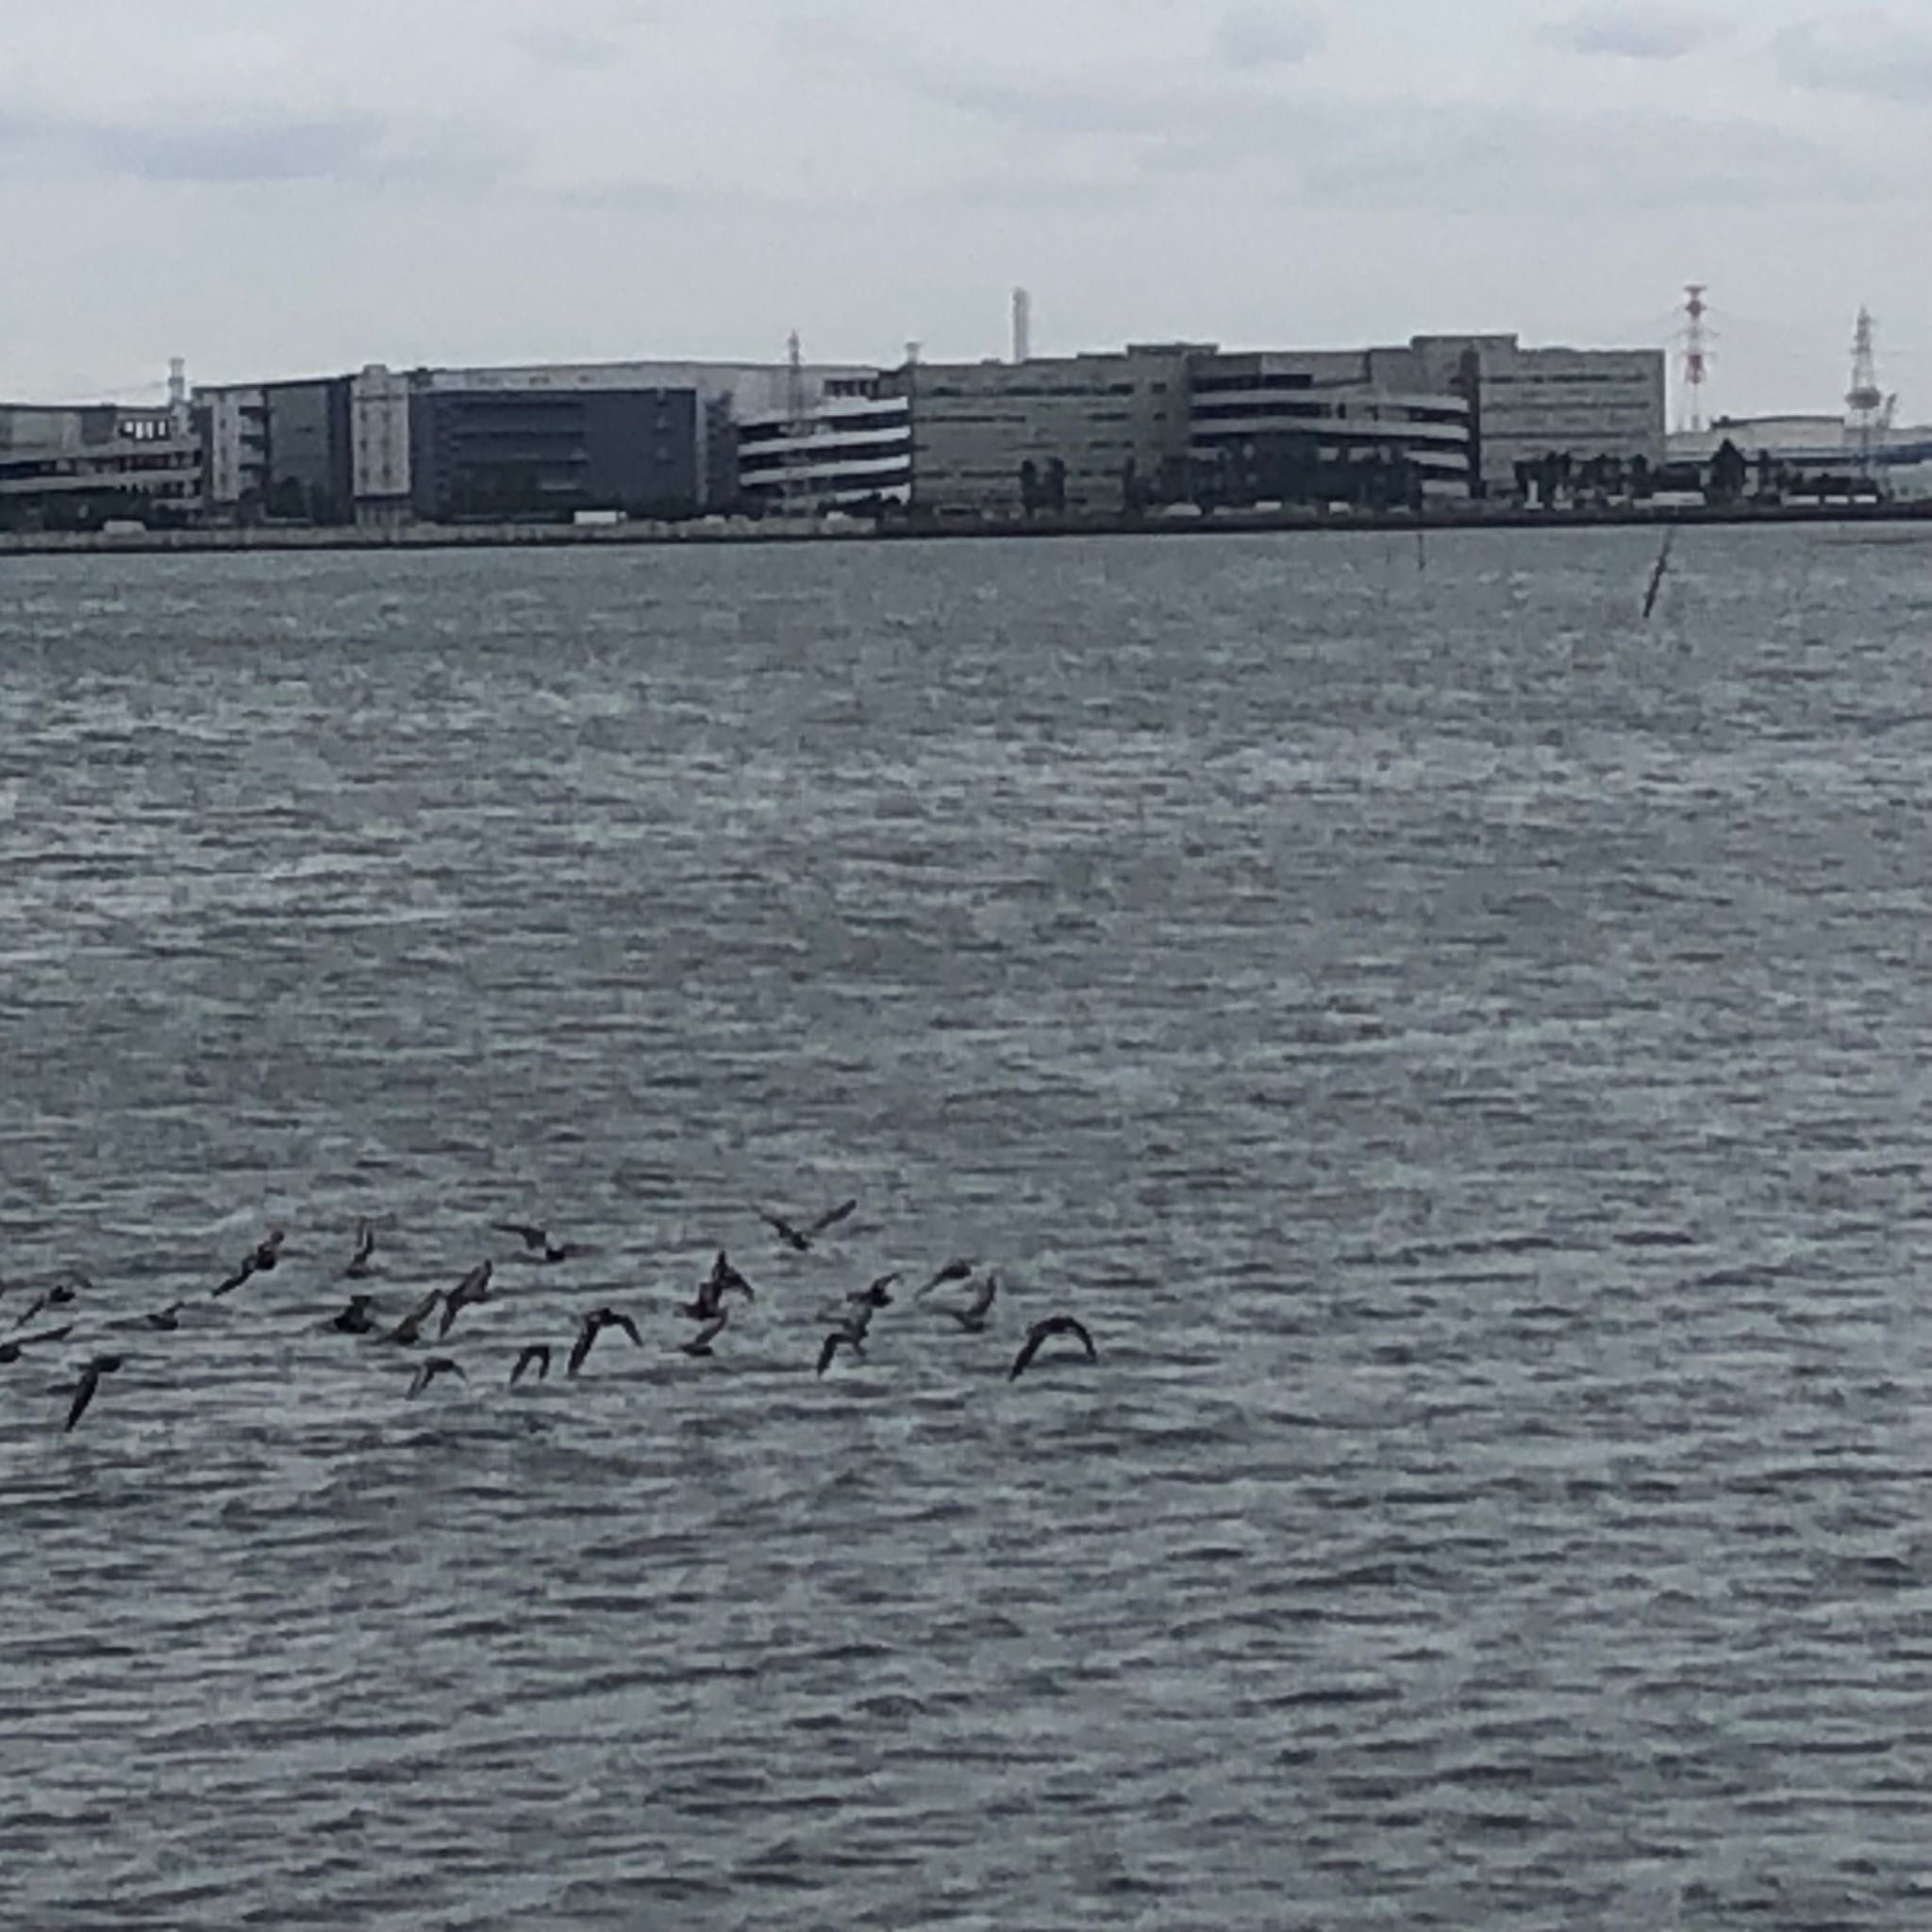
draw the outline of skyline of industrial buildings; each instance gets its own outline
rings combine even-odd
[[[1013,291],[1011,354],[972,361],[925,361],[912,343],[898,366],[808,362],[795,336],[784,361],[667,359],[397,370],[376,361],[350,374],[189,388],[177,361],[167,405],[0,405],[0,527],[75,527],[110,518],[169,523],[363,525],[855,512],[943,522],[1122,516],[1302,506],[1391,511],[1458,500],[1541,501],[1586,490],[1598,500],[1685,486],[1734,433],[1767,491],[1775,476],[1854,469],[1890,494],[1932,488],[1932,432],[1898,431],[1874,403],[1870,318],[1859,323],[1864,388],[1856,373],[1846,418],[1783,416],[1671,433],[1667,352],[1652,347],[1528,345],[1512,333],[1431,334],[1355,349],[1228,349],[1178,341],[1058,357],[1032,352],[1030,296]],[[1703,289],[1690,288],[1684,367],[1692,414],[1701,414]]]

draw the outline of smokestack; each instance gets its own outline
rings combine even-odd
[[[1030,295],[1024,288],[1015,288],[1012,296],[1012,359],[1015,364],[1024,364],[1031,360],[1031,321]]]

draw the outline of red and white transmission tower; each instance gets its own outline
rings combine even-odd
[[[1705,393],[1711,358],[1707,322],[1708,307],[1705,299],[1708,285],[1695,284],[1686,285],[1683,367],[1685,428],[1696,433],[1706,428]]]

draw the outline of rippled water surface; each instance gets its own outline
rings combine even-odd
[[[86,1271],[72,1336],[0,1369],[0,1923],[25,1927],[1473,1928],[1924,1927],[1932,1918],[1932,1324],[1926,1302],[1932,545],[1822,532],[1690,534],[1650,628],[1636,620],[1653,541],[1640,532],[1445,538],[1339,538],[524,556],[7,561],[0,593],[0,1339],[58,1272]],[[467,1375],[406,1400],[412,1355],[329,1330],[358,1217],[375,1220],[386,1314],[493,1255],[500,1291],[448,1339]],[[901,1294],[860,1361],[812,1374],[826,1305],[888,1268],[917,1279],[954,1254],[1000,1269],[1006,1290],[983,1336]],[[636,1315],[646,1345],[606,1337],[578,1382],[507,1388],[513,1352],[603,1302]],[[708,1362],[686,1359],[679,1306],[722,1244],[758,1286]],[[1065,1307],[1091,1323],[1102,1357],[1006,1374],[1028,1321]],[[779,1248],[755,1209],[813,1210],[851,1193],[859,1212],[805,1257]],[[219,1302],[207,1292],[271,1224],[290,1230],[282,1265]],[[535,1218],[598,1253],[520,1265],[500,1218]],[[110,1345],[127,1357],[74,1434],[60,1432],[78,1364]]]

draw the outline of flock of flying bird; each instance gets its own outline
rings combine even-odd
[[[436,1316],[435,1340],[444,1340],[466,1309],[493,1299],[494,1262],[485,1259],[450,1290],[432,1289],[391,1326],[376,1313],[375,1293],[358,1290],[326,1325],[336,1331],[394,1346],[416,1347]],[[730,1322],[729,1297],[754,1302],[755,1289],[721,1250],[691,1302],[677,1311],[698,1327],[679,1347],[690,1357],[708,1358]],[[895,1301],[891,1291],[903,1278],[894,1271],[846,1295],[818,1350],[817,1374],[823,1377],[842,1350],[862,1360],[874,1317]],[[18,1363],[31,1348],[58,1344],[72,1335],[74,1324],[21,1333],[51,1311],[70,1309],[92,1285],[84,1275],[65,1276],[35,1296],[0,1342],[0,1365]],[[911,1298],[920,1301],[939,1289],[964,1283],[969,1300],[941,1308],[967,1334],[985,1333],[999,1291],[997,1274],[958,1257],[938,1268]],[[643,1339],[633,1317],[608,1306],[579,1315],[563,1373],[576,1379],[601,1335],[615,1329],[641,1348]],[[1094,1362],[1099,1355],[1088,1329],[1072,1315],[1057,1314],[1032,1324],[1011,1366],[1008,1379],[1018,1379],[1050,1341],[1071,1337]],[[803,1255],[856,1211],[857,1200],[847,1200],[801,1224],[763,1209],[759,1215],[788,1250]],[[594,1251],[577,1243],[555,1241],[542,1226],[505,1221],[491,1225],[521,1242],[520,1259],[553,1266]],[[213,1300],[227,1297],[278,1266],[287,1236],[277,1227],[258,1242],[210,1293]],[[75,1428],[98,1392],[102,1380],[125,1365],[119,1354],[98,1354],[84,1363],[71,1396],[64,1429]],[[522,1346],[509,1370],[508,1384],[549,1377],[553,1361],[552,1344],[541,1341]],[[455,1357],[433,1353],[417,1364],[407,1395],[413,1400],[443,1374],[469,1379]],[[372,1223],[361,1222],[344,1277],[358,1282],[375,1274],[375,1234]],[[184,1304],[178,1301],[128,1324],[168,1333],[179,1328]]]

